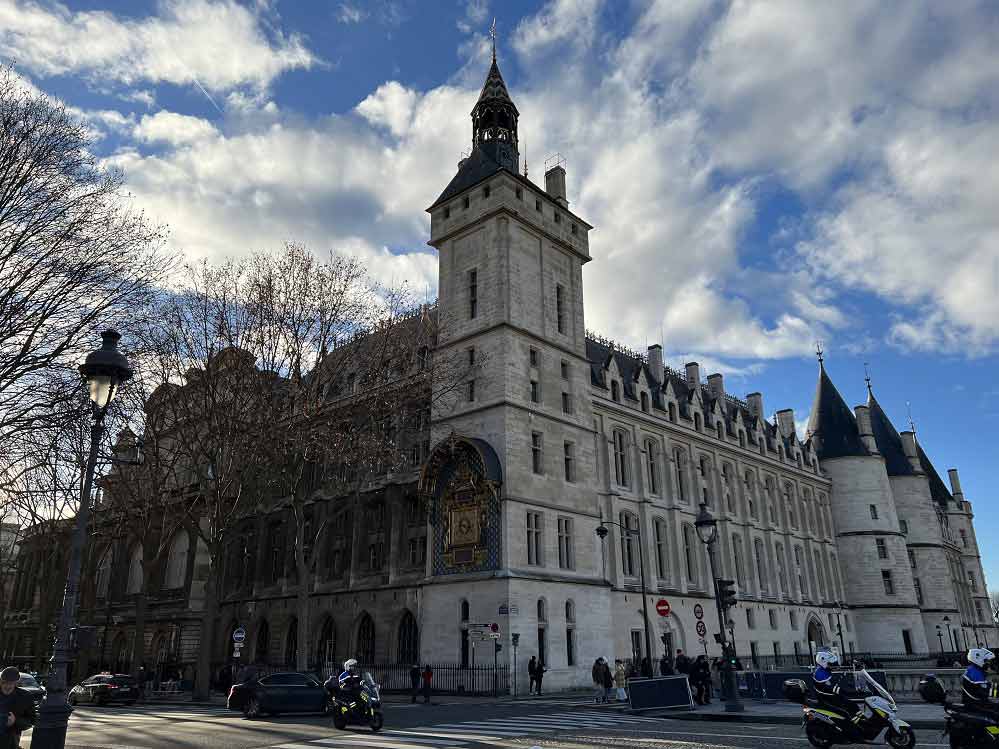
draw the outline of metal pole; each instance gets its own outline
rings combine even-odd
[[[494,641],[494,698],[498,696],[498,650],[497,648],[498,642]]]
[[[513,644],[513,659],[514,665],[513,688],[514,697],[518,697],[518,678],[519,674],[517,666],[517,656],[518,646]]]
[[[841,647],[841,652],[845,658],[846,652],[845,645],[842,627],[842,616],[841,612],[837,612],[837,626]]]
[[[645,560],[642,537],[641,524],[635,532],[638,536],[640,560],[640,579],[642,591],[642,599],[646,652],[646,656],[649,660],[651,668],[651,643],[647,602],[645,569]]]
[[[738,690],[733,669],[727,660],[727,644],[725,626],[724,610],[715,582],[715,602],[718,616],[720,645],[722,650],[722,664],[721,673],[726,702],[725,712],[740,712],[745,709],[738,696]],[[717,565],[714,545],[717,541],[717,535],[707,545],[708,549],[709,563],[713,580],[717,582]]]
[[[64,747],[68,722],[72,709],[66,701],[67,681],[67,668],[70,661],[69,635],[74,622],[81,571],[81,557],[89,522],[91,495],[99,447],[102,435],[106,408],[95,408],[85,479],[71,545],[62,609],[57,627],[50,675],[46,682],[46,694],[39,712],[39,719],[32,735],[31,748],[36,749],[58,749]]]

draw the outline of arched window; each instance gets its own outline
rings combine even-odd
[[[620,402],[620,388],[619,383],[615,380],[611,380],[611,397],[614,402]]]
[[[737,534],[733,534],[732,538],[733,560],[734,571],[737,584],[739,585],[740,590],[745,590],[745,572],[743,562],[743,555],[742,538]]]
[[[706,456],[702,456],[699,461],[699,472],[703,483],[701,488],[702,494],[702,501],[711,508],[711,500],[710,493],[708,489],[709,479],[711,468],[710,460]]]
[[[744,431],[740,429],[738,432],[738,438],[741,449],[746,447],[746,435]]]
[[[134,546],[130,556],[126,589],[126,594],[130,595],[139,593],[142,589],[143,575],[143,554],[142,545],[138,543]]]
[[[538,645],[537,649],[538,655],[538,664],[543,665],[547,663],[547,646],[546,630],[547,620],[545,600],[539,599],[537,603],[538,637]]]
[[[657,518],[654,522],[655,541],[657,576],[662,583],[668,580],[668,532],[665,520],[661,518]]]
[[[470,608],[467,600],[462,600],[460,606],[460,620],[461,624],[460,631],[460,648],[461,664],[463,668],[468,667],[469,661],[469,646],[470,648],[468,629],[467,630],[470,614]]]
[[[112,647],[112,662],[115,669],[115,673],[121,674],[130,672],[130,656],[128,640],[124,632],[119,632],[114,639]]]
[[[574,666],[576,663],[575,622],[575,609],[574,604],[571,600],[567,600],[565,606],[566,634],[566,646],[567,666]]]
[[[621,543],[622,573],[626,576],[636,576],[636,564],[637,558],[635,534],[632,532],[638,527],[638,520],[636,516],[627,512],[621,512],[619,516]]]
[[[775,555],[776,559],[777,573],[778,596],[783,597],[788,595],[788,590],[786,572],[786,568],[783,545],[777,542]]]
[[[767,595],[769,588],[768,579],[763,541],[760,539],[754,539],[754,553],[760,591],[761,595]]]
[[[789,483],[785,485],[784,495],[789,526],[793,528],[797,528],[797,522],[794,509],[794,505],[793,486]]]
[[[108,595],[111,569],[111,562],[112,550],[109,546],[101,557],[97,567],[96,576],[96,594],[98,599],[107,599]]]
[[[289,623],[288,630],[286,636],[286,643],[284,658],[286,668],[297,669],[298,643],[298,623],[296,618],[292,618]]]
[[[799,596],[803,599],[809,599],[809,596],[806,582],[805,569],[801,546],[794,546],[794,559],[798,584]]]
[[[680,448],[676,448],[673,453],[678,500],[683,503],[687,503],[687,491],[684,472],[685,464],[685,457],[684,453]]]
[[[685,571],[688,583],[692,587],[698,587],[698,581],[697,558],[696,553],[697,549],[696,544],[700,542],[696,536],[693,528],[689,525],[683,525],[683,532],[684,556],[685,567]]]
[[[613,433],[614,460],[615,478],[617,484],[625,487],[629,486],[628,462],[627,451],[627,436],[623,430],[615,429]]]
[[[270,634],[268,622],[262,619],[258,626],[255,649],[255,661],[262,664],[267,664],[269,660]]]
[[[176,589],[185,587],[187,573],[187,564],[190,538],[187,530],[182,529],[175,534],[170,546],[164,580],[164,589]]]
[[[641,410],[647,413],[649,410],[649,399],[647,393],[643,391],[640,395]]]
[[[376,644],[375,637],[375,628],[373,620],[366,611],[362,616],[359,623],[357,641],[358,644],[356,657],[361,664],[373,664],[375,661]]]
[[[416,619],[408,609],[404,614],[399,626],[398,635],[398,664],[416,664],[419,659],[419,634]]]
[[[316,650],[320,671],[327,676],[334,675],[336,668],[336,636],[335,621],[331,616],[326,618],[320,631]]]
[[[647,474],[648,490],[650,494],[658,494],[660,483],[658,465],[658,448],[655,440],[650,439],[645,442],[645,447],[647,467]]]

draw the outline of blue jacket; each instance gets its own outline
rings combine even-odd
[[[975,664],[970,664],[966,670],[962,678],[962,689],[965,702],[974,705],[987,705],[989,701],[990,684],[983,670]]]

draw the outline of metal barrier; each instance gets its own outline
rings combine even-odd
[[[694,703],[686,675],[664,677],[628,679],[628,696],[631,709],[636,711],[653,709],[674,708],[690,708]]]

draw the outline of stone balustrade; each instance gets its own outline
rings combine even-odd
[[[935,674],[948,693],[948,698],[955,701],[959,700],[961,691],[960,681],[964,670],[959,668],[939,669],[931,669],[894,669],[885,671],[888,690],[897,701],[918,702],[922,701],[918,691],[919,681],[928,673]]]

